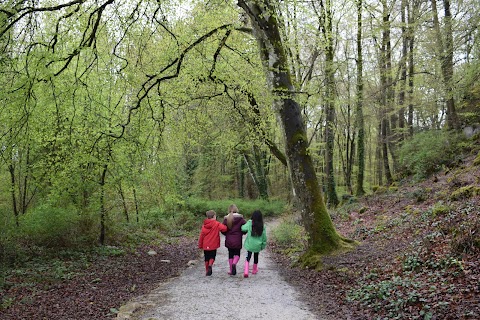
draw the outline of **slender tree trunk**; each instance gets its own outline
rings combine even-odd
[[[398,132],[396,132],[396,138],[398,143],[404,140],[405,128],[405,104],[407,73],[407,66],[408,46],[409,38],[406,18],[407,0],[401,0],[401,16],[402,28],[401,26],[402,34],[402,54],[399,67],[400,69],[400,87],[398,97],[398,103],[399,107],[398,116]]]
[[[382,120],[379,121],[377,138],[376,153],[376,173],[378,185],[383,185],[383,163],[382,150],[383,144],[382,139],[383,141],[382,134]]]
[[[19,227],[19,212],[17,206],[17,202],[15,188],[15,168],[13,163],[12,162],[9,166],[10,178],[10,189],[12,201],[12,205],[15,221],[16,226]]]
[[[119,182],[119,193],[121,197],[123,208],[123,212],[127,222],[129,222],[129,217],[127,205],[123,190],[121,182]]]
[[[408,35],[409,39],[408,44],[409,48],[408,49],[408,100],[409,98],[408,111],[407,123],[408,129],[408,134],[411,138],[413,135],[413,125],[414,107],[413,103],[414,83],[414,74],[415,70],[414,65],[414,43],[415,39],[414,28],[414,24],[415,20],[414,15],[417,10],[418,2],[415,0],[412,8],[409,7],[409,1],[407,1],[408,23]]]
[[[391,174],[389,161],[388,150],[388,120],[385,114],[383,116],[381,127],[382,127],[381,131],[382,143],[382,152],[383,168],[385,172],[385,177],[387,181],[387,185],[391,185],[393,183],[393,179]]]
[[[326,150],[325,154],[326,158],[325,162],[326,186],[327,205],[330,207],[336,207],[339,203],[339,202],[336,190],[334,166],[334,158],[335,124],[335,80],[334,57],[332,16],[330,4],[329,0],[326,1],[326,6],[323,6],[323,2],[321,2],[322,8],[322,14],[324,25],[322,29],[324,37],[326,56],[326,95],[326,124],[325,128]]]
[[[432,6],[434,28],[437,36],[437,50],[439,57],[443,79],[443,82],[446,96],[447,116],[446,122],[449,129],[458,129],[458,119],[455,107],[453,92],[453,42],[452,27],[450,7],[450,0],[443,0],[444,8],[444,23],[445,27],[442,33],[438,17],[437,4],[437,0],[431,0]],[[444,34],[446,38],[442,38]]]
[[[30,147],[29,149],[28,143],[26,147],[25,165],[25,169],[23,175],[23,179],[22,183],[19,183],[18,190],[19,188],[20,202],[20,209],[22,214],[25,214],[27,209],[27,202],[28,178],[28,169],[30,164],[29,161]]]
[[[244,188],[245,184],[245,163],[243,159],[241,158],[240,157],[239,164],[239,172],[238,185],[238,189],[239,197],[243,199],[245,196]]]
[[[388,153],[389,139],[390,128],[387,113],[390,109],[393,98],[392,95],[391,58],[390,37],[390,32],[389,9],[385,0],[382,0],[383,10],[382,41],[380,56],[380,63],[381,95],[380,99],[381,103],[380,121],[381,123],[381,139],[383,163],[386,180],[389,186],[393,181],[390,169]]]
[[[274,2],[266,1],[245,1],[241,0],[237,3],[247,14],[251,21],[255,37],[259,46],[269,85],[275,98],[275,107],[284,133],[286,153],[292,184],[300,207],[303,223],[309,236],[308,243],[309,250],[304,257],[304,263],[308,265],[317,265],[319,261],[314,255],[333,252],[345,247],[349,247],[351,242],[340,236],[336,231],[325,205],[310,154],[307,152],[308,142],[300,106],[295,99],[295,89],[292,83],[288,61],[280,34],[279,27],[275,11]]]
[[[139,220],[139,211],[137,195],[136,190],[137,189],[133,188],[133,192],[135,207],[136,221],[138,224]]]
[[[262,153],[258,148],[254,146],[252,150],[253,152],[253,157],[246,153],[244,153],[244,158],[253,181],[259,193],[260,198],[263,199],[268,200],[268,187],[267,178],[265,173],[267,169],[265,167],[265,162]]]
[[[357,136],[358,136],[357,147],[357,159],[358,167],[356,189],[356,195],[361,196],[365,194],[364,187],[365,157],[365,129],[363,111],[363,62],[362,39],[362,18],[363,0],[357,0],[357,52],[357,81],[356,85],[357,89],[356,116],[356,126],[358,131]]]
[[[104,165],[103,168],[100,180],[100,232],[99,241],[101,245],[104,245],[105,241],[106,227],[106,220],[105,197],[105,179],[107,171],[107,165]]]

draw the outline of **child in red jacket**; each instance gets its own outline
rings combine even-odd
[[[204,256],[206,272],[207,277],[212,275],[212,267],[214,263],[216,255],[217,250],[220,246],[220,232],[227,232],[227,226],[221,223],[216,220],[216,212],[212,210],[206,211],[206,218],[203,223],[203,225],[200,234],[198,245],[199,248],[204,250]]]

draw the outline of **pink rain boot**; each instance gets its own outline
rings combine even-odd
[[[229,262],[229,266],[230,268],[228,274],[230,275],[234,275],[232,268],[233,260],[234,259],[230,259],[228,260]]]
[[[206,274],[208,277],[209,273],[209,262],[207,261],[205,261],[205,266]]]
[[[236,275],[236,266],[238,262],[240,257],[238,256],[234,256],[232,263],[231,271],[231,275]]]
[[[258,270],[258,265],[257,264],[253,264],[253,267],[252,274],[257,274]]]
[[[249,261],[246,260],[245,262],[244,271],[244,278],[248,278],[249,268]]]
[[[208,263],[208,267],[206,275],[209,276],[213,275],[212,274],[212,268],[214,263],[214,259],[210,259]]]

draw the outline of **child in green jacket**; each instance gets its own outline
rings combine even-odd
[[[253,252],[254,260],[252,274],[256,274],[258,271],[258,262],[259,252],[265,249],[267,241],[266,230],[264,226],[262,214],[260,210],[255,210],[252,215],[251,219],[247,221],[247,224],[242,225],[241,230],[247,234],[244,245],[247,251],[247,255],[244,268],[244,277],[247,278],[249,273],[249,263]]]

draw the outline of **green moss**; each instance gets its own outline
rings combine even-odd
[[[473,165],[478,166],[480,165],[480,151],[473,162]]]
[[[289,145],[292,146],[299,142],[300,141],[307,141],[307,137],[306,136],[303,132],[299,130],[293,135],[289,142]],[[307,150],[304,151],[307,152]]]
[[[377,194],[383,194],[387,192],[387,188],[383,186],[373,186],[372,189],[373,192]]]
[[[456,201],[470,198],[477,195],[480,195],[480,187],[472,186],[474,185],[470,185],[468,186],[462,187],[456,190],[451,194],[450,198],[452,201]]]
[[[322,260],[322,255],[318,254],[313,251],[307,251],[301,258],[299,262],[300,262],[300,266],[303,268],[311,268],[318,271],[322,270],[323,265]]]
[[[330,256],[345,253],[354,250],[359,243],[356,241],[339,236],[339,244],[335,250],[328,251],[332,247],[325,246],[323,250],[327,250],[327,252],[322,253],[318,252],[323,249],[317,250],[322,247],[321,245],[315,249],[311,249],[304,253],[299,259],[299,263],[302,268],[306,268],[313,269],[317,271],[321,271],[324,267],[322,260],[322,258],[326,256]]]
[[[448,214],[450,211],[450,207],[446,205],[441,202],[439,202],[434,205],[432,209],[432,214],[433,216],[444,215]]]

